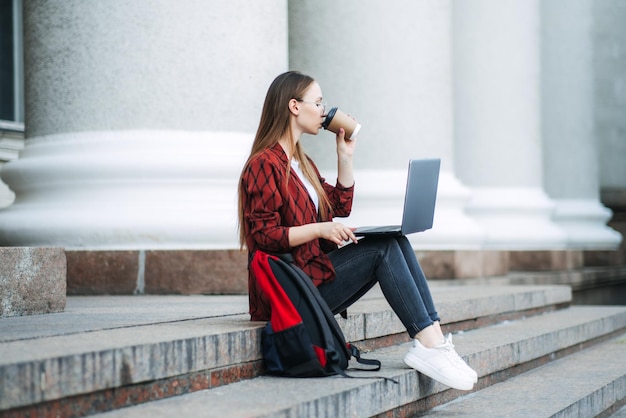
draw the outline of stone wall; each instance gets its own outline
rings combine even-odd
[[[59,312],[64,310],[66,302],[66,258],[63,248],[43,248],[5,247],[0,249],[0,317]]]

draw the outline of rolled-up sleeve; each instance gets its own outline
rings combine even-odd
[[[322,184],[331,204],[333,212],[333,216],[338,217],[346,217],[350,215],[352,206],[354,191],[354,185],[346,188],[337,181],[335,187],[326,182],[321,177]]]

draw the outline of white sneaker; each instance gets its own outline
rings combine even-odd
[[[432,348],[425,348],[418,340],[414,339],[413,346],[405,356],[404,361],[408,366],[452,388],[463,390],[472,390],[474,383],[473,378],[458,366],[454,353],[458,356],[447,340],[442,345]]]
[[[452,335],[448,334],[443,345],[439,347],[445,347],[445,349],[450,351],[450,355],[454,362],[457,367],[458,367],[471,377],[474,383],[478,382],[478,377],[477,372],[470,367],[458,354],[454,349],[454,346],[452,342]]]

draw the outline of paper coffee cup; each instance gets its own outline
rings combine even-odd
[[[344,128],[345,132],[345,138],[349,140],[357,139],[356,138],[362,126],[359,123],[336,107],[331,108],[322,124],[322,127],[336,134],[338,133],[340,128]]]

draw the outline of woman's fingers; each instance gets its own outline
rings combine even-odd
[[[338,245],[340,245],[344,242],[352,241],[353,243],[359,242],[353,232],[355,228],[351,228],[344,225],[340,223],[334,222],[328,222],[328,230],[325,238],[333,242]]]
[[[344,140],[345,136],[345,132],[344,128],[340,128],[337,133],[336,135],[336,139],[338,143],[342,143]]]

